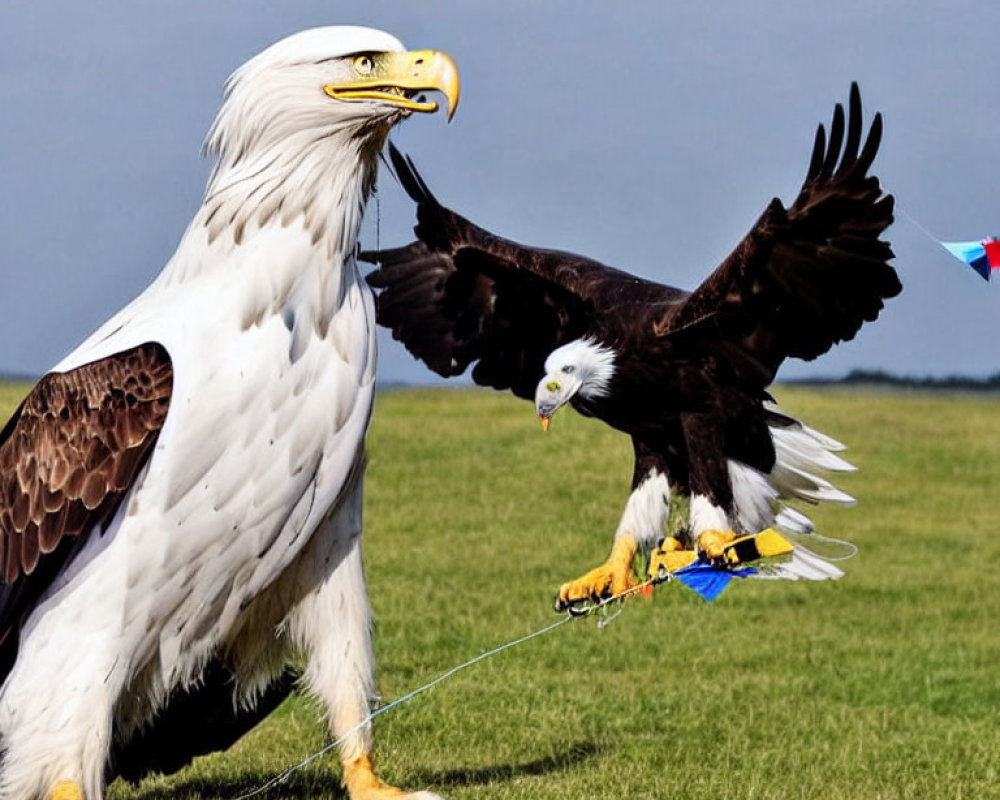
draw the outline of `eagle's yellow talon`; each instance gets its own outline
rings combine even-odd
[[[49,800],[84,800],[84,796],[81,785],[74,781],[59,781],[51,790],[49,794]]]
[[[736,566],[743,563],[748,563],[761,559],[772,558],[789,555],[793,550],[793,545],[771,527],[759,533],[738,537],[725,547],[720,560],[729,566]]]
[[[441,800],[437,795],[426,792],[409,793],[384,782],[376,776],[370,756],[364,755],[344,764],[344,771],[343,780],[350,800],[415,800],[421,798]]]
[[[697,550],[711,560],[719,559],[723,556],[726,546],[734,541],[739,535],[731,531],[721,531],[708,529],[698,535],[696,542]]]
[[[682,542],[673,537],[667,537],[656,550],[651,553],[647,572],[647,576],[655,581],[665,579],[667,575],[690,565],[698,558],[694,550],[685,548]]]
[[[699,550],[712,562],[718,565],[733,567],[763,558],[771,558],[788,555],[793,551],[793,545],[771,527],[757,534],[739,534],[709,530],[702,533],[697,540]]]
[[[556,603],[556,611],[562,611],[577,603],[587,600],[599,600],[614,596],[630,590],[637,585],[632,569],[632,561],[638,548],[635,540],[628,536],[619,536],[615,541],[610,555],[604,564],[588,572],[578,579],[563,584],[560,588]]]

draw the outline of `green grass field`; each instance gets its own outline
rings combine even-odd
[[[429,788],[449,798],[780,798],[855,799],[1000,797],[1000,513],[1000,398],[993,396],[868,393],[784,388],[778,392],[783,408],[849,445],[848,458],[860,468],[837,483],[860,499],[857,508],[814,511],[821,532],[852,540],[861,548],[842,581],[826,583],[739,582],[711,605],[677,585],[660,587],[652,602],[635,601],[605,630],[583,619],[476,666],[376,721],[377,758],[384,778],[410,788]],[[385,391],[378,398],[370,442],[365,541],[369,584],[376,616],[380,692],[389,701],[482,651],[553,622],[552,601],[557,585],[603,560],[628,490],[632,459],[628,440],[597,422],[562,411],[547,435],[541,434],[529,404],[486,391]],[[295,697],[228,753],[203,759],[173,778],[111,786],[111,798],[234,798],[327,742],[317,706]],[[340,797],[338,764],[331,755],[290,778],[271,797]],[[17,391],[0,394],[4,412],[13,407]]]

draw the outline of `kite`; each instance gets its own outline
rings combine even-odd
[[[991,278],[992,270],[1000,269],[1000,242],[993,236],[979,241],[940,242],[951,254],[968,265],[987,281]]]
[[[332,735],[347,734],[340,751],[348,795],[353,798],[412,797],[382,783],[373,773],[368,710],[374,676],[370,614],[360,550],[365,435],[372,408],[376,352],[373,299],[354,258],[361,215],[375,182],[379,154],[393,126],[413,113],[438,109],[423,93],[443,92],[451,116],[460,96],[454,61],[440,51],[404,51],[397,38],[358,26],[303,31],[274,44],[234,72],[205,147],[217,160],[203,200],[172,258],[152,284],[39,381],[0,433],[0,727],[4,797],[97,800],[108,777],[179,765],[206,749],[227,745],[283,697],[291,685],[284,667],[294,653],[304,657],[303,683],[325,706]]]
[[[893,220],[893,200],[868,173],[881,141],[882,119],[877,114],[863,138],[860,93],[853,84],[846,123],[842,105],[836,105],[829,136],[820,124],[803,186],[789,208],[775,198],[729,257],[693,292],[661,285],[581,256],[523,246],[485,231],[438,203],[410,162],[393,152],[394,168],[417,207],[416,241],[406,246],[361,256],[378,264],[367,280],[377,291],[378,322],[440,376],[460,375],[474,362],[473,381],[533,401],[544,428],[565,403],[631,436],[635,456],[632,489],[605,563],[559,588],[557,609],[621,593],[636,585],[631,566],[638,551],[651,552],[663,537],[672,492],[689,498],[688,522],[682,545],[711,561],[741,534],[758,532],[777,522],[790,530],[810,531],[813,525],[800,511],[782,505],[786,499],[850,504],[854,499],[834,487],[821,473],[853,468],[835,453],[844,446],[777,410],[766,390],[785,358],[814,359],[877,318],[885,300],[901,292],[889,244],[879,237]]]
[[[772,527],[758,533],[741,536],[726,545],[721,556],[711,559],[683,548],[683,543],[673,537],[666,537],[659,547],[651,553],[648,572],[653,584],[675,579],[709,601],[715,600],[735,578],[748,578],[798,580],[824,580],[841,577],[842,573],[830,560],[843,560],[852,556],[856,550],[852,544],[819,536],[828,544],[843,547],[843,555],[824,558],[799,543],[794,545]]]

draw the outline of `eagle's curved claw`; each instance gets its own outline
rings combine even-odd
[[[570,616],[577,617],[587,616],[593,608],[589,606],[574,605],[570,604],[560,608],[560,602],[557,598],[556,605],[556,611],[567,611]]]
[[[605,563],[586,573],[578,579],[565,583],[560,588],[554,607],[558,613],[567,610],[573,613],[574,606],[587,601],[598,602],[631,590],[637,585],[632,569],[632,561],[637,548],[635,540],[629,536],[619,536],[615,541],[611,553]]]

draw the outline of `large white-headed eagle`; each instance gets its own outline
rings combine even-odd
[[[365,434],[372,407],[376,352],[373,300],[354,260],[361,216],[376,177],[377,159],[392,126],[410,114],[437,109],[421,93],[441,90],[452,112],[458,100],[458,78],[452,59],[436,51],[406,52],[393,36],[363,27],[329,27],[293,34],[250,60],[232,75],[205,149],[217,159],[203,202],[169,262],[154,282],[39,381],[0,433],[0,742],[3,752],[0,793],[15,800],[100,798],[108,774],[138,775],[150,767],[172,768],[197,752],[224,744],[288,689],[284,667],[291,653],[304,654],[303,682],[326,708],[332,735],[339,737],[366,718],[373,691],[373,659],[360,545]],[[370,727],[361,726],[341,746],[345,782],[351,798],[401,797],[372,773]],[[157,726],[170,723],[173,737],[156,737]]]
[[[633,488],[605,564],[560,588],[557,607],[618,593],[633,586],[631,564],[638,548],[652,549],[663,536],[671,489],[689,497],[689,545],[714,558],[737,533],[753,533],[772,524],[777,514],[793,530],[808,530],[808,519],[779,502],[784,499],[852,501],[816,473],[851,467],[832,452],[838,443],[775,411],[767,390],[784,358],[812,359],[857,333],[863,322],[875,320],[885,300],[901,291],[889,245],[879,237],[892,220],[893,201],[868,172],[878,149],[883,125],[878,114],[863,138],[860,95],[855,84],[851,90],[848,117],[838,103],[828,137],[819,125],[805,182],[789,208],[775,198],[729,257],[693,293],[664,286],[571,254],[522,246],[487,232],[439,204],[409,162],[394,152],[395,169],[418,208],[417,242],[369,256],[381,266],[367,278],[376,289],[378,320],[440,376],[460,375],[474,361],[473,380],[533,401],[543,424],[565,403],[632,436],[635,455]]]

